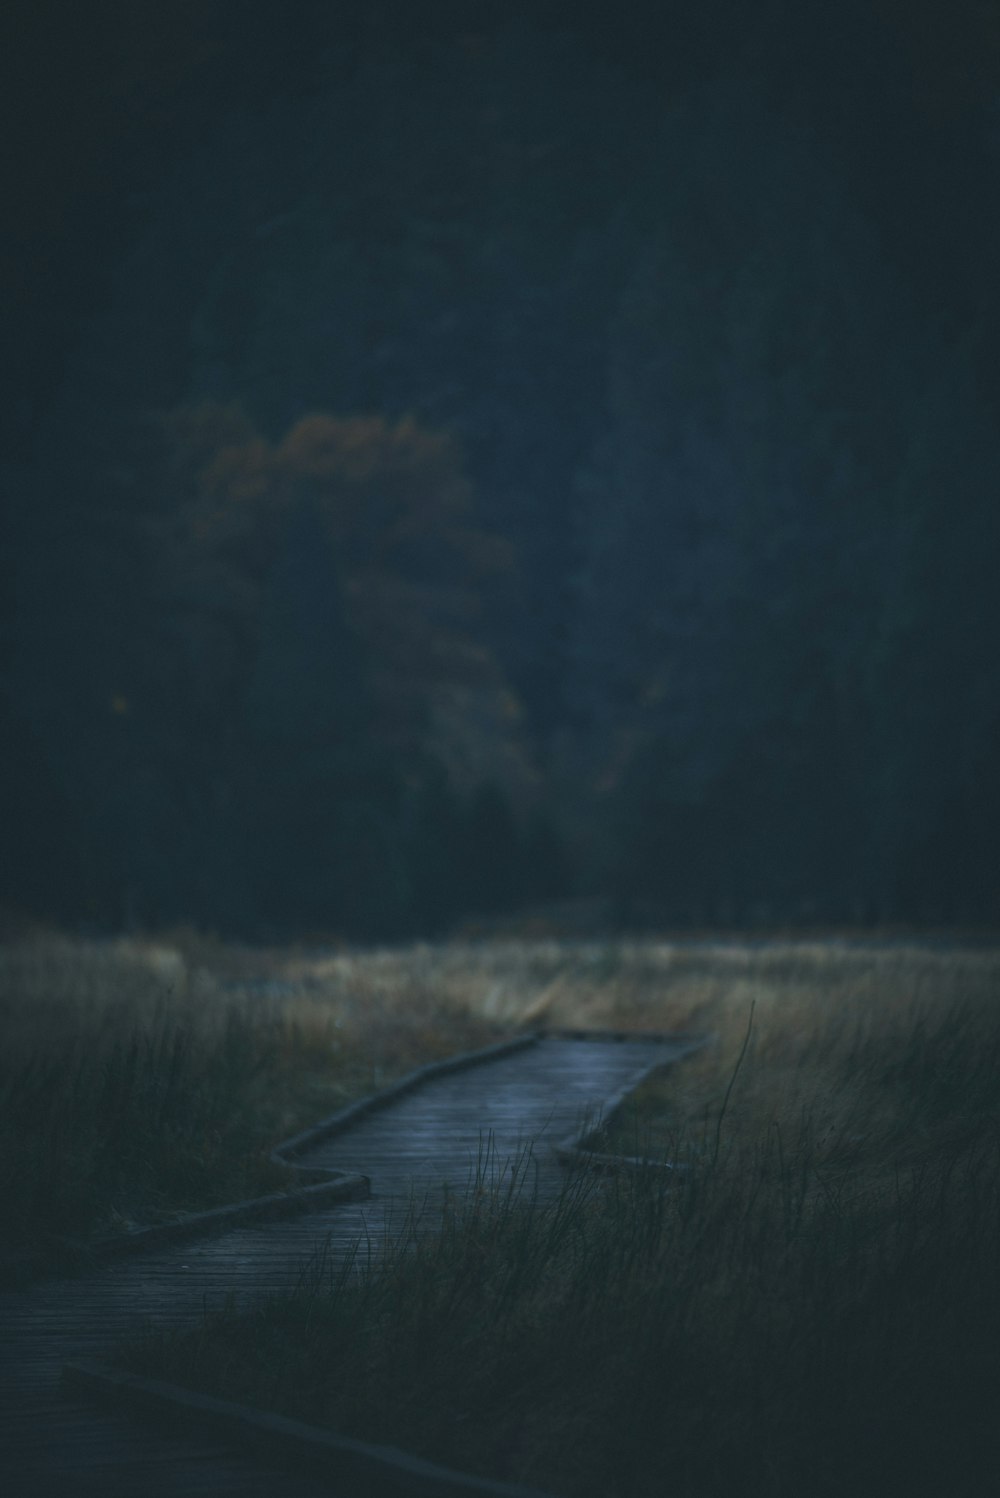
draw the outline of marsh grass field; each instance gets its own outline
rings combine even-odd
[[[498,1038],[506,1028],[431,988],[427,972],[389,958],[317,957],[224,947],[182,932],[168,941],[83,942],[46,933],[0,947],[0,1171],[6,1208],[0,1233],[0,1259],[15,1276],[28,1261],[68,1267],[92,1238],[172,1219],[183,1213],[302,1184],[268,1157],[274,1145],[350,1101],[376,1090],[420,1064]]]
[[[568,1497],[745,1494],[887,1495],[988,1492],[1000,1468],[1000,951],[887,943],[496,940],[369,952],[239,951],[182,933],[156,942],[83,943],[48,935],[8,944],[0,953],[4,1046],[2,1095],[7,1251],[33,1250],[190,1209],[277,1187],[268,1151],[283,1137],[419,1063],[533,1025],[696,1031],[713,1037],[703,1051],[650,1079],[593,1138],[596,1149],[664,1161],[674,1168],[591,1174],[570,1171],[558,1202],[538,1205],[503,1161],[484,1158],[479,1188],[430,1228],[424,1218],[373,1261],[363,1252],[348,1269],[318,1255],[297,1292],[246,1312],[214,1314],[187,1332],[141,1337],[121,1353],[130,1368]]]

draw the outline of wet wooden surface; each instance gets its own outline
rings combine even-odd
[[[546,1037],[531,1047],[427,1082],[302,1156],[302,1162],[360,1171],[372,1179],[371,1199],[335,1205],[304,1217],[231,1230],[220,1236],[107,1263],[84,1277],[42,1283],[25,1292],[0,1295],[0,1479],[5,1497],[156,1498],[209,1494],[270,1498],[308,1498],[333,1491],[328,1484],[264,1467],[207,1441],[170,1436],[59,1394],[58,1377],[63,1362],[77,1357],[107,1359],[117,1342],[147,1326],[185,1325],[232,1296],[239,1304],[262,1292],[293,1286],[319,1249],[337,1261],[361,1240],[374,1246],[399,1229],[413,1204],[425,1203],[429,1221],[444,1190],[465,1192],[483,1170],[496,1179],[519,1162],[528,1189],[543,1197],[557,1192],[566,1174],[550,1148],[598,1117],[604,1102],[657,1062],[667,1062],[687,1050],[683,1043]]]

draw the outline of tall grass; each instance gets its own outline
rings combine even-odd
[[[1000,1462],[1000,993],[996,955],[807,948],[682,950],[651,944],[605,950],[570,948],[554,973],[542,949],[512,952],[517,970],[538,980],[518,1002],[568,1020],[712,1027],[719,1043],[650,1082],[607,1128],[601,1147],[659,1152],[690,1167],[687,1171],[625,1173],[605,1178],[571,1176],[556,1204],[533,1204],[520,1183],[532,1180],[523,1160],[505,1174],[486,1151],[477,1190],[448,1208],[434,1232],[415,1216],[403,1236],[346,1266],[318,1261],[296,1294],[131,1348],[129,1365],[465,1467],[521,1480],[573,1498],[810,1494],[857,1498],[989,1491]],[[495,946],[466,966],[470,992],[495,995],[506,970]],[[445,982],[467,960],[454,948],[440,955]]]
[[[357,965],[327,971],[321,979],[298,973],[289,954],[241,953],[188,939],[192,950],[142,942],[86,943],[48,936],[0,948],[0,1182],[5,1208],[0,1229],[0,1253],[61,1258],[94,1235],[168,1218],[178,1213],[296,1184],[268,1158],[274,1145],[306,1125],[428,1059],[495,1038],[499,1028],[442,1000],[418,980],[373,976]]]

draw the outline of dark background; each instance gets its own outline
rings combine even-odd
[[[624,4],[214,3],[39,3],[6,8],[2,44],[5,361],[0,638],[0,901],[10,911],[107,928],[183,921],[242,936],[398,937],[569,897],[602,895],[625,924],[995,924],[1000,913],[1000,592],[996,580],[1000,438],[1000,8],[994,0]]]

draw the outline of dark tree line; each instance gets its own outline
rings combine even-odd
[[[395,935],[563,894],[606,891],[629,920],[983,920],[997,917],[1000,602],[995,584],[1000,389],[990,356],[1000,323],[990,267],[1000,244],[995,134],[997,27],[989,8],[961,8],[944,32],[921,6],[739,7],[717,0],[664,19],[642,4],[620,19],[516,7],[488,24],[443,7],[434,25],[417,26],[413,6],[342,13],[308,5],[276,51],[268,7],[165,7],[157,49],[121,40],[112,111],[76,147],[94,185],[105,158],[119,175],[45,267],[79,263],[46,314],[20,328],[26,368],[8,466],[0,658],[6,902],[103,922],[191,919],[227,930]],[[51,204],[33,220],[46,244],[58,213]],[[105,6],[79,41],[97,53]]]

